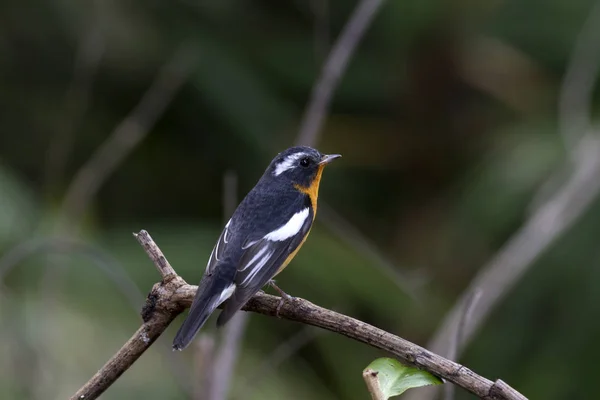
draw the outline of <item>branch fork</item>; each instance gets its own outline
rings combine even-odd
[[[390,353],[403,362],[422,369],[457,385],[483,399],[496,400],[526,400],[526,398],[501,380],[493,382],[477,374],[466,367],[442,357],[390,333],[353,318],[318,306],[306,300],[298,298],[285,302],[278,313],[277,311],[281,298],[259,292],[244,306],[242,310],[286,319],[319,327],[340,334]],[[162,277],[162,281],[155,284],[149,294],[142,310],[143,324],[113,357],[81,388],[70,399],[95,399],[113,384],[154,342],[183,310],[191,305],[198,286],[188,284],[175,271],[147,232],[143,230],[134,235],[155,265]]]

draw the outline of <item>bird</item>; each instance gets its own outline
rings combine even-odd
[[[217,319],[217,327],[224,326],[238,310],[265,285],[270,284],[280,293],[281,297],[277,313],[285,300],[292,298],[275,285],[273,278],[285,268],[296,255],[308,236],[316,215],[319,186],[324,167],[334,160],[340,158],[340,154],[323,154],[309,146],[296,146],[281,152],[274,157],[255,186],[243,199],[222,231],[212,251],[189,312],[173,340],[173,350],[182,350],[189,345],[211,314],[223,303],[222,310]]]

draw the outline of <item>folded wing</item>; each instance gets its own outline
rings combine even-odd
[[[217,321],[218,326],[225,324],[233,315],[237,311],[276,274],[279,269],[304,240],[309,231],[312,224],[312,215],[310,208],[306,207],[292,216],[287,223],[275,230],[266,234],[262,238],[246,242],[242,247],[244,251],[240,259],[235,278],[236,289],[227,302]]]

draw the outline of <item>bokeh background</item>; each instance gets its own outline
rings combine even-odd
[[[378,11],[339,82],[316,147],[344,155],[324,173],[317,224],[302,251],[277,282],[289,293],[348,314],[426,346],[472,280],[544,210],[548,210],[517,251],[534,253],[513,286],[504,288],[501,277],[509,273],[512,258],[500,260],[499,274],[480,295],[486,297],[492,287],[505,294],[469,342],[458,360],[489,379],[501,378],[532,399],[592,398],[597,389],[600,324],[600,200],[596,197],[598,148],[589,123],[598,104],[593,94],[600,44],[599,22],[584,23],[594,15],[592,0],[462,1],[387,0]],[[274,154],[297,142],[302,116],[327,55],[358,2],[342,0],[251,1],[229,0],[125,1],[3,1],[0,6],[0,393],[2,399],[64,399],[76,391],[138,329],[143,299],[159,275],[130,233],[147,228],[178,272],[191,283],[199,281],[228,209],[224,187],[236,188],[238,200],[252,187]],[[335,334],[308,329],[291,322],[251,314],[244,334],[228,397],[232,399],[365,399],[369,396],[360,377],[363,367],[383,353]],[[205,399],[202,357],[220,337],[211,320],[193,347],[174,355],[169,348],[180,318],[102,398]],[[455,398],[473,398],[459,389]],[[578,216],[573,225],[560,222]]]

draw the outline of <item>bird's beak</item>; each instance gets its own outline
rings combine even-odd
[[[332,154],[330,155],[322,155],[321,160],[319,163],[319,165],[324,165],[329,163],[338,158],[339,158],[343,157],[339,154]]]

